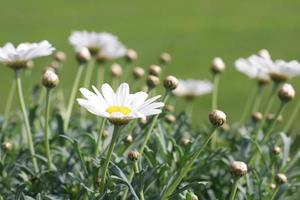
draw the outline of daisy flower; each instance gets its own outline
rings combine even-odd
[[[235,68],[240,72],[244,74],[249,77],[249,78],[258,80],[261,83],[265,83],[269,82],[270,78],[268,73],[269,73],[268,67],[268,63],[267,58],[255,55],[253,55],[247,58],[239,58],[239,59],[235,61]]]
[[[210,81],[206,80],[196,80],[189,79],[185,80],[179,80],[177,88],[171,92],[176,96],[182,96],[188,98],[195,98],[193,97],[199,96],[210,93],[213,91],[213,85]]]
[[[295,60],[289,61],[288,62],[283,60],[277,60],[273,62],[273,61],[269,59],[266,62],[268,65],[269,74],[273,81],[278,82],[284,82],[292,78],[300,75],[300,64],[299,62]]]
[[[127,50],[125,46],[121,43],[119,42],[115,42],[117,43],[113,43],[110,45],[104,46],[98,54],[97,57],[98,60],[102,60],[103,61],[115,59],[122,57],[123,57],[127,54]]]
[[[110,33],[102,32],[102,33],[83,31],[76,31],[72,32],[69,38],[69,41],[72,46],[76,49],[84,47],[88,48],[92,55],[96,55],[105,48],[109,47],[113,45],[118,44],[120,43],[117,37]]]
[[[20,69],[26,67],[27,63],[33,59],[38,57],[47,56],[51,54],[55,49],[48,41],[45,40],[38,43],[22,43],[15,47],[12,43],[8,43],[4,45],[4,46],[0,48],[0,62],[4,63],[10,67],[14,69]]]
[[[161,109],[165,104],[161,102],[154,102],[161,96],[156,96],[151,98],[147,100],[148,94],[144,92],[138,92],[134,94],[130,94],[129,87],[128,83],[122,83],[116,91],[115,93],[109,84],[103,84],[101,89],[102,91],[102,95],[93,85],[93,92],[81,87],[80,91],[85,98],[86,99],[77,99],[78,103],[92,114],[100,116],[108,119],[112,123],[116,125],[120,125],[127,124],[130,120],[138,118],[144,119],[148,116],[155,115],[161,113]]]

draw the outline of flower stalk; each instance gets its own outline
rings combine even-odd
[[[286,133],[290,130],[291,127],[294,123],[296,118],[299,113],[300,107],[300,100],[299,100],[295,108],[292,113],[292,114],[286,124],[283,129],[283,132]]]
[[[2,130],[5,130],[8,124],[8,120],[11,108],[11,107],[13,100],[13,99],[15,95],[16,87],[16,83],[17,82],[13,81],[7,100],[4,113],[4,122],[2,128]]]
[[[231,191],[229,200],[235,200],[236,192],[237,194],[238,180],[240,179],[236,178],[235,177],[234,181]]]
[[[212,110],[213,110],[217,109],[218,93],[218,87],[220,78],[220,74],[214,74],[213,81],[214,87],[212,97]]]
[[[45,125],[44,129],[45,137],[45,147],[46,155],[48,163],[48,169],[51,170],[52,164],[51,153],[49,141],[49,126],[48,128],[49,122],[50,105],[51,93],[51,88],[47,88],[46,95],[46,102],[45,119]]]
[[[101,142],[102,137],[106,122],[106,119],[101,119],[101,123],[99,131],[97,140],[96,142],[95,151],[94,156],[95,154],[95,158],[97,158],[99,154],[100,140]]]

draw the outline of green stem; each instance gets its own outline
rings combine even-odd
[[[103,132],[105,127],[106,121],[106,119],[102,119],[100,127],[98,136],[97,140],[94,154],[95,156],[95,158],[97,158],[99,154],[99,150],[100,142],[101,141]]]
[[[69,100],[67,109],[64,122],[64,132],[66,133],[69,126],[69,123],[73,107],[75,99],[79,84],[82,74],[84,67],[84,65],[80,65],[77,71],[76,76],[74,81],[72,91],[71,89],[71,94]]]
[[[17,82],[13,81],[7,100],[4,113],[4,122],[2,128],[2,130],[5,130],[8,124],[8,120],[10,113],[12,102],[15,94],[16,88],[16,83]]]
[[[83,86],[85,88],[89,88],[90,86],[91,81],[94,69],[95,64],[95,60],[93,57],[88,63],[85,76]],[[81,116],[81,120],[84,121],[86,116],[86,108],[85,110],[82,106],[80,110]]]
[[[145,135],[144,141],[138,151],[142,156],[144,149],[146,146],[150,138],[152,132],[157,122],[159,115],[156,115],[152,120],[150,125]],[[170,95],[170,92],[168,91],[167,90],[163,99],[163,102],[166,103]],[[134,170],[132,169],[128,178],[128,182],[131,183],[132,180],[134,175]],[[124,200],[128,199],[127,198],[128,190],[128,188],[127,188],[124,193],[121,199]]]
[[[32,135],[28,117],[27,112],[24,101],[23,93],[22,89],[22,85],[20,75],[21,71],[17,70],[15,70],[15,74],[17,90],[21,108],[22,110],[25,125],[27,140],[29,147],[31,155],[33,166],[36,173],[39,171],[38,168],[37,162],[35,156],[35,152],[32,139]]]
[[[274,200],[276,196],[278,191],[278,187],[277,186],[273,193],[271,198],[270,199],[270,200]]]
[[[237,193],[238,179],[235,178],[234,181],[230,196],[229,200],[235,200],[236,193]]]
[[[216,110],[217,108],[218,92],[218,88],[220,77],[220,75],[219,74],[215,74],[213,78],[214,87],[212,97],[212,110]]]
[[[134,173],[137,173],[135,174],[139,173],[140,170],[139,169],[138,163],[139,162],[135,161],[133,167]],[[146,199],[144,197],[144,193],[142,187],[139,192],[140,198],[142,200]]]
[[[109,148],[104,164],[103,168],[101,172],[101,184],[100,189],[101,193],[103,192],[105,184],[106,175],[109,164],[115,145],[120,133],[121,126],[115,125],[114,124],[114,128],[112,137]]]
[[[98,67],[98,75],[97,82],[97,86],[99,89],[104,82],[105,67],[104,66],[100,64]]]
[[[216,131],[215,132],[216,128],[213,128],[210,134],[210,135],[203,145],[197,150],[196,151],[187,162],[181,169],[178,176],[177,177],[167,188],[163,193],[162,196],[161,200],[165,200],[166,199],[171,195],[181,182],[182,180],[187,174],[190,170],[196,160],[202,152],[206,147],[211,140]]]
[[[284,133],[287,133],[290,129],[291,127],[294,123],[296,118],[299,113],[300,107],[300,100],[299,100],[288,121],[284,127],[283,130]]]
[[[51,154],[49,142],[49,129],[48,125],[49,121],[50,105],[51,93],[51,89],[47,89],[46,94],[46,103],[45,120],[45,125],[44,129],[45,135],[45,147],[46,155],[48,162],[48,169],[51,170],[52,163],[51,158]]]

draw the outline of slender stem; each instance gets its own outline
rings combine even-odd
[[[36,173],[39,171],[38,168],[37,162],[35,156],[35,152],[32,139],[32,135],[28,117],[27,112],[24,101],[23,93],[22,89],[22,85],[20,75],[21,71],[17,70],[15,70],[15,74],[17,90],[21,108],[22,110],[25,125],[27,140],[29,147],[31,155],[33,166]]]
[[[100,142],[101,141],[103,132],[105,127],[106,121],[107,120],[103,118],[101,122],[101,123],[98,136],[95,149],[95,154],[94,152],[95,158],[97,158],[99,154],[99,150]]]
[[[93,57],[88,63],[85,76],[83,86],[85,88],[89,88],[90,86],[91,81],[94,69],[95,64],[95,60]],[[86,117],[86,108],[85,110],[82,106],[80,110],[81,116],[81,120],[84,121]]]
[[[258,83],[256,96],[254,102],[252,106],[251,113],[258,111],[259,111],[260,103],[261,103],[262,91],[263,87],[260,83],[259,85]]]
[[[138,162],[136,161],[134,161],[133,167],[134,173],[137,173],[135,174],[139,173],[140,170],[139,169]],[[139,192],[140,198],[142,200],[146,199],[144,197],[144,195],[143,188],[141,188]]]
[[[270,199],[270,200],[274,200],[276,196],[278,191],[278,187],[277,186],[273,193],[271,198]]]
[[[209,137],[208,137],[203,145],[197,150],[195,152],[191,157],[181,169],[178,176],[175,179],[167,188],[163,193],[162,196],[161,200],[164,200],[168,198],[174,191],[178,186],[182,180],[190,170],[192,166],[196,160],[202,152],[206,147],[211,140],[216,131],[215,132],[216,128],[213,128],[211,132]]]
[[[104,82],[105,67],[103,65],[99,65],[98,68],[98,74],[97,83],[97,87],[99,87],[99,89]]]
[[[218,88],[220,77],[220,75],[219,74],[215,74],[213,78],[214,85],[212,100],[212,110],[216,110],[218,106],[217,107],[218,95]]]
[[[82,74],[84,67],[84,65],[80,65],[77,71],[76,76],[74,81],[72,91],[71,89],[71,94],[69,100],[67,109],[64,122],[64,132],[67,132],[68,126],[69,128],[69,123],[73,107],[75,99],[79,84]]]
[[[51,170],[52,163],[51,158],[51,154],[49,142],[49,129],[48,125],[49,121],[50,105],[51,93],[51,89],[47,89],[46,94],[46,103],[45,120],[45,125],[44,129],[45,137],[45,147],[46,155],[48,162],[48,169]]]
[[[236,178],[235,177],[234,181],[230,195],[230,196],[229,200],[235,200],[236,193],[237,193],[238,179]]]
[[[146,146],[150,138],[152,132],[157,122],[159,115],[156,115],[152,120],[150,125],[145,135],[144,141],[138,151],[142,156],[144,149]],[[131,183],[132,180],[134,175],[134,170],[132,169],[128,178],[128,182]],[[165,95],[163,99],[163,102],[166,103],[169,97],[170,93],[169,91],[166,91]],[[124,192],[122,198],[120,199],[125,200],[127,199],[128,189],[128,187]]]
[[[291,127],[294,123],[296,118],[299,113],[300,107],[300,100],[299,100],[295,108],[292,113],[292,114],[286,124],[283,129],[283,132],[286,133],[290,130]]]
[[[121,126],[115,125],[114,124],[114,128],[112,137],[109,148],[104,164],[103,168],[101,172],[101,182],[100,191],[103,192],[105,184],[106,175],[110,160],[114,149],[115,145],[120,133]]]
[[[277,90],[279,86],[279,83],[275,82],[274,81],[272,88],[266,108],[264,112],[264,119],[266,116],[270,111],[274,103],[274,102],[276,95],[275,95]]]
[[[8,124],[8,120],[10,112],[13,99],[15,95],[16,87],[16,83],[17,82],[13,81],[7,100],[4,113],[4,123],[2,127],[2,130],[5,130]]]

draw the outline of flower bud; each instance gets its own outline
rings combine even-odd
[[[132,62],[136,60],[137,60],[138,56],[138,55],[136,51],[132,49],[128,49],[126,54],[125,57],[127,60],[127,61]]]
[[[165,121],[170,124],[174,123],[176,121],[176,117],[175,116],[171,114],[167,114],[165,117]]]
[[[51,70],[46,70],[42,76],[42,83],[45,87],[50,88],[56,87],[57,86],[59,82],[59,78],[58,78],[57,74],[56,74]]]
[[[108,131],[106,130],[104,130],[102,134],[102,140],[105,140],[108,136]]]
[[[155,76],[159,76],[161,72],[161,67],[157,65],[151,65],[149,68],[149,74]]]
[[[276,189],[277,185],[276,187],[276,184],[272,183],[270,185],[270,189],[272,189],[272,190]]]
[[[171,61],[171,55],[169,53],[163,52],[165,53],[161,53],[160,58],[160,62],[163,64],[165,64]]]
[[[140,155],[141,154],[137,151],[129,151],[128,156],[128,158],[132,161],[137,161],[139,159]]]
[[[198,200],[198,196],[194,194],[192,194],[191,197],[192,200]]]
[[[158,77],[151,75],[149,75],[146,82],[148,87],[151,89],[152,89],[159,85],[160,83],[160,81]]]
[[[238,161],[231,161],[230,164],[230,170],[234,176],[239,177],[240,177],[244,176],[247,172],[247,166],[244,162]]]
[[[81,64],[83,64],[87,62],[91,59],[91,56],[90,51],[85,47],[80,48],[76,49],[76,57],[77,61]]]
[[[188,138],[184,137],[183,136],[180,140],[180,144],[183,146],[187,146],[190,142],[190,140]]]
[[[178,85],[178,79],[176,77],[172,76],[167,76],[164,80],[164,86],[166,90],[170,90],[171,91],[175,89],[176,89],[176,88]]]
[[[2,144],[2,148],[4,152],[5,151],[8,152],[12,150],[12,144],[9,142],[5,142]]]
[[[266,49],[261,49],[258,53],[259,56],[265,59],[270,59],[271,57],[271,56],[268,50]]]
[[[253,112],[251,115],[251,117],[252,121],[256,123],[262,120],[263,118],[263,117],[262,113],[258,112]]]
[[[291,101],[295,96],[295,91],[292,85],[287,83],[285,83],[285,85],[284,83],[280,89],[279,89],[278,93],[278,97],[279,97],[281,101],[286,102]]]
[[[31,60],[30,60],[26,62],[26,69],[32,69],[34,66],[34,62]]]
[[[132,134],[131,136],[130,134],[128,135],[124,138],[124,142],[127,144],[131,144],[133,140]]]
[[[173,105],[169,104],[164,104],[166,105],[162,108],[167,112],[173,112],[175,109]]]
[[[221,129],[221,130],[225,132],[230,130],[230,128],[229,124],[225,123],[220,127]]]
[[[57,51],[54,55],[54,60],[58,62],[62,62],[66,60],[66,54],[62,51]]]
[[[59,68],[60,66],[60,63],[58,61],[54,60],[50,63],[49,67],[53,68],[56,72]]]
[[[143,77],[145,74],[145,70],[143,68],[139,67],[135,67],[134,69],[133,67],[133,75],[135,79],[139,79]]]
[[[281,152],[281,148],[279,146],[275,146],[272,151],[274,153],[272,154],[279,155]]]
[[[285,174],[281,173],[277,173],[279,174],[276,174],[275,179],[275,181],[277,185],[281,185],[287,183],[288,181],[288,180]]]
[[[217,57],[215,59],[214,57],[211,67],[211,69],[214,74],[218,74],[224,71],[225,69],[225,64],[221,58]]]
[[[145,119],[140,118],[139,121],[140,124],[143,125],[147,124],[147,120]]]
[[[226,123],[226,114],[223,112],[219,110],[215,110],[209,113],[209,119],[212,125],[216,127],[220,127],[221,126],[225,123]]]
[[[123,72],[123,70],[121,66],[119,64],[115,63],[111,65],[110,68],[110,72],[112,77],[118,77],[122,76]]]

